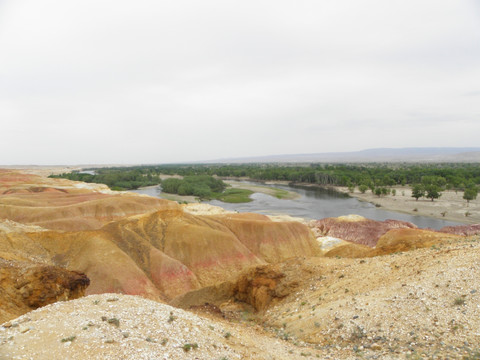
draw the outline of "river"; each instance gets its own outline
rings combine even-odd
[[[456,225],[460,225],[459,223],[417,215],[412,215],[385,210],[376,207],[371,203],[360,201],[357,199],[341,193],[331,190],[313,187],[305,187],[281,185],[267,185],[295,192],[301,195],[297,198],[292,200],[278,199],[272,196],[261,193],[255,193],[250,196],[253,201],[246,203],[240,203],[238,204],[226,203],[216,200],[204,202],[212,205],[219,206],[228,210],[242,212],[252,212],[271,215],[282,215],[286,214],[295,217],[299,217],[307,219],[320,219],[328,217],[336,217],[344,215],[354,214],[375,220],[382,221],[388,219],[401,220],[410,222],[421,228],[431,228],[437,230],[445,226]],[[159,196],[160,192],[157,187],[136,190],[135,192],[141,193],[153,196]],[[249,184],[266,186],[263,183],[245,182]]]

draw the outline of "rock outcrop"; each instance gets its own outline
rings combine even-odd
[[[74,299],[84,296],[86,289],[90,282],[86,275],[75,271],[70,271],[63,268],[38,263],[23,261],[7,261],[0,258],[0,286],[2,290],[0,292],[0,323],[12,318],[19,316],[24,313],[55,302]]]
[[[327,252],[324,256],[331,257],[342,257],[353,258],[370,257],[423,248],[429,247],[433,245],[460,238],[459,236],[450,234],[427,230],[404,228],[402,229],[393,229],[388,231],[378,239],[375,248],[371,248],[367,246],[353,243],[339,246]]]
[[[233,298],[237,301],[241,301],[252,306],[256,311],[264,311],[295,291],[299,284],[299,276],[303,275],[299,265],[300,259],[285,262],[280,264],[259,266],[248,270],[239,277],[233,288]]]
[[[288,259],[279,263],[260,265],[246,270],[240,274],[232,281],[223,282],[186,293],[174,299],[171,303],[176,306],[188,309],[197,307],[206,304],[212,305],[220,309],[226,318],[235,317],[228,313],[240,313],[246,310],[253,310],[257,312],[262,312],[273,306],[296,291],[303,278],[311,275],[311,270],[308,265],[304,265],[305,257],[298,257]]]
[[[389,230],[402,228],[411,229],[417,228],[414,224],[407,222],[395,220],[376,221],[356,215],[350,215],[333,218],[327,218],[316,221],[312,225],[318,235],[337,238],[358,244],[374,247],[381,236],[388,232]]]
[[[479,235],[480,233],[480,224],[475,224],[471,225],[467,225],[449,226],[444,227],[438,231],[445,233],[460,235],[468,236]]]

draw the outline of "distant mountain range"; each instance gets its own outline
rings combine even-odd
[[[336,152],[305,154],[291,154],[275,155],[252,157],[234,158],[218,159],[205,162],[207,163],[309,163],[318,162],[323,163],[348,163],[371,162],[471,162],[480,162],[480,147],[458,148],[446,147],[440,148],[381,148],[369,149],[353,152]]]

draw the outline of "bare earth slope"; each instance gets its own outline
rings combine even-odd
[[[335,258],[331,259],[311,258],[298,263],[298,272],[303,271],[304,279],[295,293],[291,294],[280,303],[267,311],[263,319],[281,337],[288,337],[314,344],[333,358],[367,358],[396,359],[400,358],[475,359],[480,358],[480,236],[470,238],[456,238],[436,242],[432,247],[363,259],[351,259]],[[311,273],[307,278],[305,271]]]
[[[72,231],[98,229],[110,221],[134,214],[141,214],[161,209],[174,209],[179,207],[176,203],[147,196],[140,196],[126,192],[111,192],[107,186],[99,184],[89,184],[61,179],[51,179],[32,174],[25,174],[10,170],[0,169],[0,219],[6,219],[25,224],[37,225],[48,229]]]
[[[298,222],[274,222],[266,216],[254,214],[221,214],[209,216],[197,216],[185,212],[174,202],[133,194],[111,194],[101,186],[78,183],[11,172],[2,172],[0,178],[4,191],[0,198],[0,216],[7,219],[0,222],[0,258],[49,265],[83,273],[90,279],[90,285],[85,293],[92,294],[111,292],[138,295],[160,301],[166,301],[189,291],[214,284],[219,281],[232,280],[243,270],[260,264],[282,261],[291,256],[313,256],[318,254],[318,245],[308,227]],[[39,228],[39,224],[45,227],[73,231],[49,230]]]
[[[272,265],[284,275],[276,284],[290,289],[264,313],[252,314],[253,324],[248,317],[236,324],[211,315],[207,318],[141,298],[114,294],[94,295],[73,301],[56,303],[29,313],[0,327],[0,358],[43,359],[58,358],[81,359],[92,357],[104,359],[196,359],[305,359],[357,359],[361,358],[382,359],[477,359],[480,355],[480,265],[478,261],[480,250],[480,238],[458,238],[437,243],[434,247],[364,259],[332,259],[315,257],[291,259],[281,266]],[[266,267],[259,275],[269,273]]]
[[[40,360],[61,359],[82,360],[90,358],[95,359],[206,359],[298,359],[303,358],[295,346],[252,330],[218,321],[212,321],[170,306],[138,297],[114,294],[91,295],[74,301],[56,303],[29,313],[0,327],[0,359],[33,359]]]

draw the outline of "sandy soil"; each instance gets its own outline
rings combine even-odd
[[[244,184],[237,181],[224,181],[230,185],[234,188],[245,189],[250,190],[257,193],[261,193],[280,198],[281,199],[295,199],[300,197],[300,195],[293,191],[289,191],[281,189],[274,188],[267,186]]]
[[[463,192],[448,191],[444,191],[439,199],[432,201],[428,199],[422,198],[417,201],[411,196],[412,192],[410,187],[395,187],[396,195],[390,195],[379,197],[373,194],[369,190],[364,194],[360,193],[358,189],[353,192],[348,194],[361,200],[370,202],[385,209],[411,214],[431,217],[459,222],[469,224],[480,223],[480,199],[473,200],[468,204],[463,198]],[[343,187],[337,187],[336,190],[348,193],[348,189]]]

